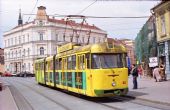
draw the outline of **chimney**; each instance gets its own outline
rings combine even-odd
[[[21,15],[21,9],[19,9],[19,15],[18,22],[18,26],[23,24],[23,21]]]
[[[36,17],[37,20],[47,20],[48,17],[46,13],[46,7],[42,6],[38,7],[38,9]]]

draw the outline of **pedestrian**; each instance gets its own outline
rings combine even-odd
[[[139,65],[137,69],[138,71],[139,77],[141,78],[143,74],[143,70],[142,65]]]
[[[153,77],[157,83],[157,81],[160,82],[161,81],[160,68],[157,66],[156,66],[153,71]]]
[[[133,77],[133,89],[137,89],[138,88],[137,79],[138,75],[138,71],[136,65],[134,63],[132,66],[131,73]]]
[[[160,74],[162,81],[166,81],[165,66],[162,62],[160,65]]]

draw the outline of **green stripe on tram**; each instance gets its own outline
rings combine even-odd
[[[75,72],[72,72],[72,87],[75,88],[75,81],[76,83],[75,76]]]
[[[64,77],[65,77],[64,80],[65,83],[64,84],[65,86],[69,85],[67,83],[67,72],[63,73],[65,74]]]
[[[83,90],[86,90],[86,72],[82,72],[83,82],[83,88],[82,86]]]
[[[61,71],[60,73],[59,71],[59,83],[61,86],[62,82]]]
[[[52,72],[51,71],[52,77],[51,79],[54,84],[54,73]]]

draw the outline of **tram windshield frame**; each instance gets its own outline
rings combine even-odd
[[[123,55],[125,53],[116,53],[112,54],[108,53],[110,54],[92,54],[91,67],[93,69],[104,69],[117,68],[121,68],[125,67],[124,63],[126,62],[126,57]],[[125,59],[123,58],[125,57]]]

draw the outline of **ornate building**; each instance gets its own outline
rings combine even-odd
[[[21,12],[19,15],[18,26],[17,26],[10,30],[4,33],[3,37],[4,43],[5,49],[4,47],[5,61],[5,70],[14,73],[18,73],[24,71],[28,71],[33,73],[33,64],[35,59],[42,58],[53,55],[57,53],[57,46],[59,46],[65,43],[72,42],[80,43],[83,44],[94,43],[105,42],[107,34],[106,32],[97,27],[93,25],[90,25],[86,23],[76,23],[75,21],[71,20],[65,20],[63,19],[59,20],[54,18],[54,17],[50,18],[46,13],[46,8],[43,6],[39,6],[38,9],[36,17],[33,21],[23,24],[23,22],[21,16]]]
[[[154,16],[155,14],[156,22],[156,27],[157,37],[158,49],[158,53],[159,63],[163,63],[165,66],[165,72],[168,76],[170,79],[170,1],[166,0],[162,0],[162,2],[161,2],[153,8],[152,9]]]

